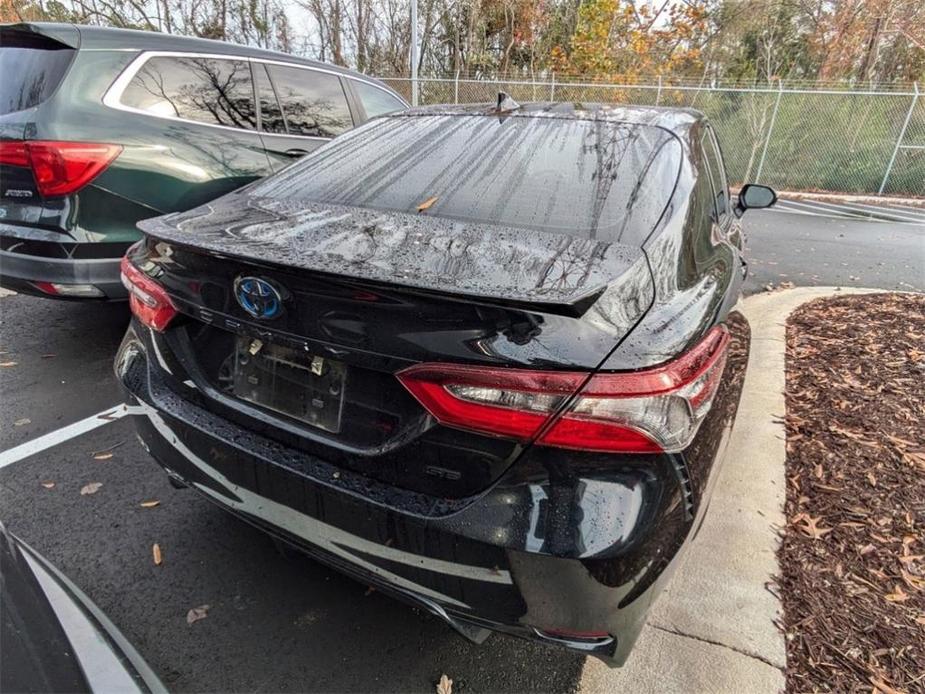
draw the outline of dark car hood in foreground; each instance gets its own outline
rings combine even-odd
[[[163,685],[137,652],[106,616],[68,579],[36,552],[13,536],[0,523],[0,640],[3,652],[0,673],[0,692],[111,692],[165,692]]]
[[[153,237],[217,254],[366,281],[535,308],[568,315],[580,315],[613,282],[644,256],[638,247],[552,233],[437,218],[433,216],[260,197],[241,191],[194,209],[141,222],[138,227]]]

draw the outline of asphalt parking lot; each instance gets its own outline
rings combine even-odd
[[[0,447],[0,517],[12,531],[40,551],[82,587],[128,636],[171,690],[187,691],[430,691],[443,672],[455,680],[454,691],[571,691],[579,686],[584,658],[494,635],[482,647],[469,644],[438,620],[393,601],[302,557],[283,557],[263,534],[218,510],[190,490],[176,491],[136,442],[130,415],[78,435],[61,434],[53,447],[25,456],[7,454],[18,447],[120,403],[109,365],[127,323],[126,306],[66,304],[15,295],[0,297]],[[801,202],[748,216],[750,266],[749,293],[770,284],[837,285],[925,291],[925,212],[903,208],[870,209]],[[187,625],[187,610],[209,604],[206,618]],[[151,548],[157,542],[163,550],[163,564],[154,565]],[[93,482],[102,483],[96,493],[81,495],[80,489]],[[143,508],[141,502],[159,500],[157,507]]]

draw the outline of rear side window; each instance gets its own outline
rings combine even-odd
[[[34,107],[48,98],[61,81],[76,51],[57,42],[43,37],[18,34],[14,32],[3,32],[0,36],[0,114],[6,114]]]
[[[280,102],[289,134],[301,136],[333,137],[351,128],[353,123],[344,91],[338,76],[313,70],[275,65],[268,65],[267,67]]]
[[[729,208],[728,184],[726,178],[722,157],[713,130],[708,128],[704,133],[702,140],[702,144],[713,190],[715,209],[715,219],[721,224],[728,216]]]
[[[353,86],[359,97],[368,118],[372,118],[394,112],[402,110],[407,107],[400,100],[388,92],[375,86],[357,80],[353,80]]]
[[[261,111],[261,119],[262,128],[265,132],[281,134],[287,133],[285,121],[273,86],[269,79],[265,65],[260,63],[253,64],[256,83],[258,99]]]
[[[149,59],[135,75],[121,96],[121,104],[159,116],[180,118],[197,122],[252,130],[256,129],[256,112],[249,64],[242,60],[220,59],[193,57],[154,57]]]

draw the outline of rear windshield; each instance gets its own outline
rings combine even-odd
[[[537,116],[505,117],[478,115],[401,115],[380,119],[339,138],[281,174],[255,186],[254,195],[426,214],[444,218],[519,227],[629,243],[637,242],[652,230],[673,191],[680,167],[681,145],[673,135],[658,127],[609,122]]]
[[[24,35],[13,32],[1,32],[0,37],[0,115],[28,109],[39,104],[49,97],[61,81],[74,54],[74,50],[44,37]]]

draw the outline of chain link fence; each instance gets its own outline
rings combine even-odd
[[[925,95],[920,95],[917,84],[910,89],[868,91],[783,85],[766,88],[727,86],[719,87],[680,82],[633,84],[603,84],[573,81],[497,80],[418,78],[418,103],[423,104],[495,102],[498,91],[505,91],[518,101],[575,101],[688,107],[700,110],[711,120],[721,140],[731,183],[762,182],[782,190],[918,196],[925,196]],[[382,79],[411,102],[413,93],[411,79],[386,77]]]

